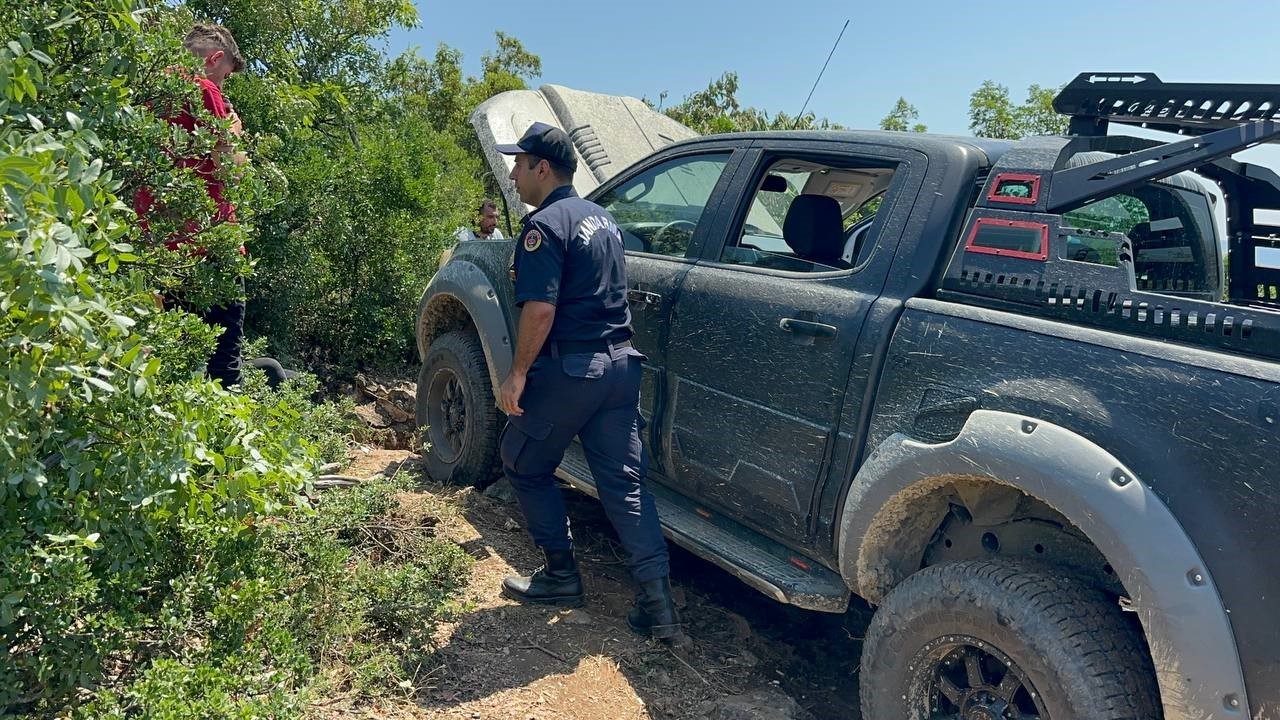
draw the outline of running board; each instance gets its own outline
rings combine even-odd
[[[656,483],[648,483],[655,499],[664,534],[672,541],[729,572],[757,590],[778,601],[810,610],[832,613],[844,613],[848,607],[851,592],[838,574],[810,559],[800,557],[790,549],[728,518],[719,515],[703,516],[690,500]],[[576,441],[570,445],[557,472],[558,476],[576,488],[599,498],[580,443]]]

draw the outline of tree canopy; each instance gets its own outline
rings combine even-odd
[[[742,107],[737,98],[739,83],[738,75],[733,72],[725,72],[718,78],[710,82],[706,88],[691,94],[677,104],[662,110],[670,117],[702,134],[767,130],[818,129],[842,129],[840,125],[810,113],[795,117],[780,110],[773,114],[765,110],[750,106]]]
[[[1014,105],[1006,86],[987,80],[971,95],[969,113],[970,129],[976,136],[1003,139],[1017,139],[1030,135],[1064,134],[1067,130],[1068,118],[1058,114],[1052,109],[1052,101],[1057,91],[1034,84],[1028,88],[1026,100],[1020,105]]]
[[[915,106],[907,102],[905,98],[899,97],[893,109],[880,122],[880,128],[884,130],[905,132],[909,130],[920,133],[927,132],[927,127],[924,123],[914,122],[918,119],[919,113]]]

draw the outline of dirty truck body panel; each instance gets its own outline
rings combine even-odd
[[[1068,517],[1080,513],[1082,530],[1107,505],[1120,504],[1104,491],[1123,491],[1111,474],[1126,467],[1122,482],[1145,484],[1156,502],[1129,506],[1108,532],[1122,531],[1126,545],[1098,546],[1118,574],[1125,554],[1148,558],[1121,579],[1148,631],[1162,625],[1164,639],[1151,643],[1158,669],[1168,669],[1168,687],[1183,687],[1219,700],[1235,692],[1231,668],[1241,667],[1251,707],[1280,713],[1280,624],[1274,621],[1280,589],[1280,554],[1276,553],[1276,527],[1280,512],[1280,431],[1275,423],[1280,386],[1280,368],[1273,364],[995,311],[936,301],[912,301],[899,322],[881,383],[868,447],[879,447],[897,433],[930,445],[957,434],[975,410],[994,410],[1059,426],[1096,448],[1105,448],[1118,464],[1102,464],[1085,473],[1104,489],[1098,501],[1064,500],[1080,507],[1054,507]],[[984,476],[999,452],[990,443],[957,449],[949,472]],[[1043,498],[1054,479],[1016,473],[1003,479],[1026,482],[1025,491]],[[1029,459],[1042,466],[1067,448],[1049,448]],[[1218,625],[1221,634],[1197,639],[1190,631]],[[1188,671],[1183,662],[1199,666],[1201,672]],[[1167,611],[1148,616],[1155,606]],[[1071,460],[1084,467],[1083,456]],[[1251,630],[1229,633],[1231,627]]]
[[[1154,665],[1165,718],[1280,718],[1280,545],[1280,276],[1253,259],[1254,247],[1271,247],[1262,221],[1240,220],[1250,207],[1280,207],[1280,177],[1224,158],[1247,141],[1280,135],[1275,123],[1255,122],[1232,137],[1228,120],[1174,120],[1206,141],[1176,145],[1089,135],[1010,142],[882,132],[744,133],[671,143],[612,176],[594,166],[592,199],[610,209],[624,228],[635,344],[646,356],[640,406],[651,477],[668,536],[778,600],[829,612],[842,612],[850,590],[880,604],[898,583],[928,565],[993,556],[1054,566],[1104,590],[1137,618]],[[424,294],[418,332],[421,352],[465,308],[482,343],[495,387],[509,369],[518,311],[511,303],[511,241],[463,243]],[[794,203],[823,189],[827,194],[876,204],[870,223],[843,206],[844,255],[791,244],[792,217],[768,216],[764,196],[775,191]],[[1213,198],[1198,186],[1204,177],[1222,185],[1230,209],[1227,233],[1203,228]],[[580,450],[572,447],[559,474],[588,493],[594,490]],[[1229,301],[1216,259],[1220,239],[1232,251]],[[679,212],[652,201],[675,178]],[[1142,203],[1143,214],[1117,230],[1114,219]],[[1144,163],[1110,162],[1113,152],[1138,152]],[[1087,87],[1082,115],[1105,133],[1106,119],[1090,114]],[[1068,160],[1087,151],[1089,166],[1068,168]],[[1185,270],[1196,258],[1210,269],[1198,276]],[[1168,239],[1196,234],[1191,250]]]

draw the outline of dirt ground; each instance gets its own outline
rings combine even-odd
[[[859,720],[856,678],[861,641],[871,610],[858,602],[843,616],[809,612],[776,603],[707,562],[672,547],[673,587],[693,643],[676,651],[631,633],[624,620],[634,594],[616,537],[595,500],[571,490],[565,490],[588,597],[584,608],[569,610],[520,605],[499,594],[499,583],[504,575],[530,572],[541,560],[522,526],[523,518],[500,484],[485,494],[431,483],[424,478],[420,493],[407,496],[405,502],[445,499],[459,510],[441,531],[476,558],[466,593],[466,608],[438,631],[438,665],[424,670],[402,700],[385,700],[371,706],[317,705],[317,718],[439,718],[477,720],[629,720],[633,719],[712,720]],[[402,450],[361,450],[347,473],[358,476],[403,471],[422,475],[417,456]]]

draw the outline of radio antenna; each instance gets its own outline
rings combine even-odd
[[[835,42],[810,91],[800,112],[796,117],[793,129],[797,128],[810,100],[836,49],[849,23],[847,19]]]

